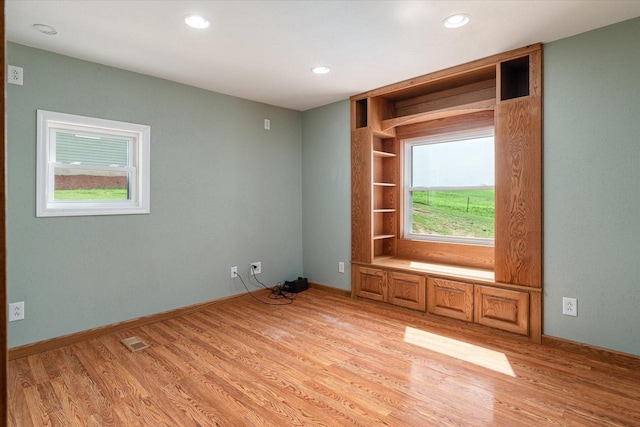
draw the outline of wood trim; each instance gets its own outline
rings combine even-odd
[[[372,237],[372,220],[371,211],[373,207],[371,182],[373,177],[372,164],[372,132],[368,127],[352,131],[351,158],[351,169],[352,173],[351,186],[351,214],[352,246],[351,260],[371,263],[373,254],[371,241]]]
[[[640,356],[635,355],[592,345],[573,341],[561,338],[546,335],[542,335],[541,342],[543,346],[558,349],[583,356],[589,359],[598,361],[603,363],[612,364],[635,371],[640,370]]]
[[[461,116],[480,111],[494,111],[496,103],[495,98],[490,99],[481,100],[461,105],[455,105],[447,108],[443,108],[435,111],[427,111],[399,117],[383,120],[381,126],[383,132],[392,130],[399,126],[432,121],[447,118]]]
[[[437,135],[444,135],[453,133],[490,128],[494,126],[494,111],[490,110],[470,113],[464,115],[444,118],[427,122],[401,126],[397,128],[396,137],[400,140]]]
[[[446,279],[463,281],[469,283],[473,283],[486,284],[492,286],[502,287],[502,284],[495,284],[493,271],[456,266],[449,264],[439,264],[406,259],[392,258],[387,258],[371,264],[361,263],[352,263],[355,265],[372,268],[381,268],[388,271],[397,271],[411,274],[415,274]]]
[[[541,288],[531,288],[529,292],[529,299],[530,303],[529,312],[529,340],[534,343],[539,344],[542,342],[542,310],[543,302]]]
[[[315,282],[309,282],[309,287],[334,295],[337,295],[345,297],[351,297],[352,293],[350,290],[346,290],[319,283]]]
[[[541,49],[542,44],[538,43],[524,47],[460,65],[396,83],[353,96],[352,95],[351,100],[357,100],[365,98],[391,94],[393,92],[404,90],[420,85],[442,79],[454,78],[458,75],[489,67],[497,63],[514,58],[520,57]]]
[[[397,246],[397,257],[400,258],[446,265],[450,265],[488,270],[494,269],[494,248],[490,246],[459,244],[440,242],[409,240],[410,239],[398,239]]]
[[[9,360],[15,359],[28,356],[61,347],[102,336],[111,333],[123,330],[142,326],[182,316],[232,300],[240,298],[247,297],[246,293],[241,294],[196,304],[151,315],[112,324],[78,332],[17,347],[9,349]],[[259,295],[268,293],[269,289],[263,289],[251,292],[255,295]]]
[[[542,229],[541,224],[542,202],[542,171],[541,167],[542,155],[540,118],[542,105],[540,97],[530,97],[511,102],[499,104],[496,109],[496,186],[496,201],[495,220],[500,226],[495,229],[495,267],[496,281],[535,287],[542,287]],[[517,131],[528,128],[527,132]]]
[[[6,183],[5,179],[6,173],[5,167],[6,163],[6,113],[5,109],[6,95],[6,63],[5,18],[5,0],[0,0],[0,32],[2,36],[2,45],[0,49],[0,56],[2,64],[2,69],[0,76],[2,76],[3,94],[0,104],[0,133],[2,141],[0,149],[0,306],[0,315],[2,318],[0,329],[0,339],[2,346],[0,360],[0,419],[3,425],[8,418],[8,407],[7,403],[8,395],[7,389],[8,363],[7,340],[8,336],[7,329],[7,307],[6,256]]]

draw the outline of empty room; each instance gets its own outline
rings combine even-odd
[[[2,9],[4,89],[0,186],[0,297],[3,309],[0,426],[640,426],[640,139],[640,0],[374,1],[281,1],[3,0]]]

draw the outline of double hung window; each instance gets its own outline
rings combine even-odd
[[[103,215],[150,213],[149,182],[150,130],[148,126],[38,110],[37,191],[36,215],[40,217],[53,216]]]

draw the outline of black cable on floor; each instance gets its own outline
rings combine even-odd
[[[248,288],[246,284],[242,278],[240,274],[236,273],[236,277],[240,279],[248,294],[256,301],[266,305],[285,305],[292,304],[295,299],[282,295],[281,285],[279,284],[271,288],[268,287],[258,281],[264,288],[269,290],[272,292],[269,296],[270,299],[284,299],[286,302],[277,303],[273,303],[261,300],[254,295]],[[273,297],[271,296],[275,294],[277,295],[281,295],[283,296]]]

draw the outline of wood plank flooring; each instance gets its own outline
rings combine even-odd
[[[8,364],[9,426],[21,426],[307,426],[640,426],[640,372],[548,346],[542,346],[492,333],[480,327],[445,322],[416,312],[311,289],[299,294],[294,304],[276,307],[262,305],[247,297],[226,302],[186,316],[104,336],[54,350],[13,360]],[[132,354],[119,340],[136,335],[150,344],[149,348]]]

